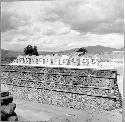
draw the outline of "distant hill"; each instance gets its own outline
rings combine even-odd
[[[124,51],[125,49],[125,48],[121,48],[121,49],[118,50],[120,51]]]
[[[8,50],[6,50],[2,49],[1,52],[1,56],[13,56],[24,55],[24,53],[23,52],[19,52]]]
[[[66,50],[62,51],[54,52],[40,51],[39,50],[39,54],[45,55],[48,54],[65,54],[69,53],[67,54],[74,52],[75,52],[80,48],[76,48],[74,49]]]
[[[81,47],[87,49],[88,53],[93,54],[102,53],[116,51],[124,51],[124,48],[116,49],[117,48],[112,48],[98,45],[96,46],[95,46]],[[75,52],[80,48],[73,48],[75,49],[71,49],[62,51],[54,52],[42,51],[38,51],[40,55],[41,54],[45,55],[48,54],[55,54],[53,53],[61,54],[65,54]],[[11,56],[25,55],[24,54],[23,52],[19,52],[7,50],[2,49],[1,52],[2,55]]]
[[[112,48],[98,45],[96,46],[89,46],[86,48],[88,51],[88,53],[97,54],[102,54],[106,52],[111,53],[109,52],[116,51],[121,51],[121,49]]]
[[[111,53],[109,52],[116,51],[124,51],[124,48],[119,49],[102,46],[99,45],[95,46],[81,47],[87,49],[88,53],[91,54],[102,54],[106,52]],[[79,48],[76,48],[72,49],[63,51],[53,52],[40,51],[39,54],[44,54],[42,55],[48,54],[52,54],[56,53],[61,54],[65,54],[74,52],[78,51]]]
[[[23,53],[21,52],[19,52],[7,50],[2,49],[1,52],[1,63],[4,64],[10,63],[15,59],[17,59],[15,58],[19,55],[23,55]]]
[[[109,52],[116,51],[124,51],[124,48],[119,49],[107,47],[102,46],[99,45],[95,46],[81,47],[87,49],[88,53],[91,54],[102,54],[106,52],[111,53]],[[1,52],[1,62],[4,63],[9,63],[13,61],[18,55],[24,55],[24,53],[23,52],[19,52],[7,50],[2,49]],[[39,55],[54,54],[60,54],[60,55],[74,52],[78,51],[79,48],[75,48],[73,49],[67,50],[55,52],[40,51],[38,51]]]

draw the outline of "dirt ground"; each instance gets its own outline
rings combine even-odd
[[[122,110],[104,111],[86,111],[73,109],[67,108],[63,108],[52,105],[41,104],[39,103],[34,103],[22,100],[14,100],[14,103],[16,103],[17,107],[15,111],[19,117],[19,121],[30,121],[37,122],[35,121],[46,122],[44,121],[49,122],[122,122]]]

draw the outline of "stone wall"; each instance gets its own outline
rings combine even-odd
[[[117,72],[116,70],[112,70],[82,69],[75,68],[55,67],[48,67],[32,66],[28,66],[6,65],[2,65],[1,67],[2,71],[1,76],[1,83],[8,87],[10,91],[13,95],[15,98],[28,100],[47,104],[51,104],[63,107],[67,107],[86,110],[91,108],[92,109],[100,109],[111,110],[116,108],[121,107],[121,95],[120,95],[117,83]]]
[[[87,56],[80,56],[82,57],[76,56],[72,56],[74,57],[64,55],[60,56],[53,56],[49,55],[45,56],[39,55],[41,56],[18,56],[17,59],[16,59],[11,63],[14,64],[34,64],[49,65],[64,65],[79,66],[98,66],[99,64],[99,59],[97,57]]]

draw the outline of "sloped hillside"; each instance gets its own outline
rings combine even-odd
[[[20,52],[16,52],[8,50],[3,50],[2,48],[1,53],[1,63],[3,64],[7,64],[11,62],[15,59],[17,59],[15,58],[19,55],[23,55],[24,54]]]

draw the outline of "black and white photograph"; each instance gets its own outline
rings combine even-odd
[[[2,0],[1,3],[1,121],[41,122],[123,122],[123,89],[124,67],[124,0],[40,0],[29,0],[25,1],[19,0]]]

